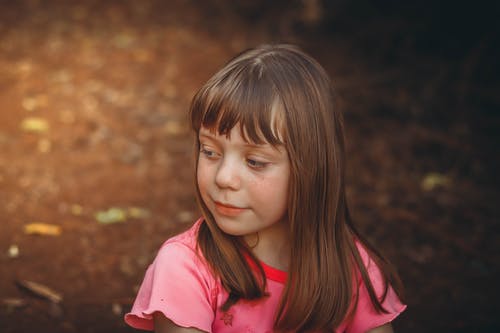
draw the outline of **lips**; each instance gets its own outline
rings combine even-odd
[[[224,203],[218,202],[219,201],[214,201],[216,211],[221,215],[235,217],[233,216],[237,216],[242,213],[245,209],[246,208],[243,208]]]

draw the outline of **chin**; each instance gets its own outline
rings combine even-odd
[[[226,234],[233,236],[243,236],[251,233],[254,231],[249,230],[245,230],[240,227],[236,226],[228,225],[228,223],[221,223],[216,220],[216,223],[220,230],[221,230]]]
[[[229,228],[221,226],[218,223],[219,228],[226,234],[233,236],[243,236],[248,234],[249,232],[235,228]]]

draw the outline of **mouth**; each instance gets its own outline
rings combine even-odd
[[[224,203],[218,202],[219,201],[214,201],[216,211],[221,215],[227,216],[231,216],[233,217],[238,215],[242,213],[246,208],[243,208]]]

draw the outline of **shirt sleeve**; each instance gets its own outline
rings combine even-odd
[[[213,286],[208,275],[208,269],[192,249],[181,243],[167,243],[161,248],[152,264],[148,268],[130,313],[125,315],[125,322],[135,328],[146,330],[154,330],[153,313],[159,312],[179,326],[186,327],[193,327],[206,332],[210,332],[215,313],[210,291]]]
[[[389,285],[387,293],[382,305],[389,313],[379,312],[373,307],[365,284],[361,278],[361,282],[359,286],[359,295],[357,307],[352,319],[346,328],[346,332],[351,333],[363,333],[369,330],[390,322],[406,309],[406,305],[402,304],[399,298],[391,286]],[[383,296],[384,290],[384,280],[381,272],[377,265],[368,255],[366,251],[361,246],[357,246],[367,270],[367,272],[376,294],[379,299]]]

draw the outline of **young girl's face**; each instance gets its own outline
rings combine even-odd
[[[268,143],[262,144],[253,144],[245,141],[240,130],[240,125],[236,124],[228,135],[219,135],[202,126],[199,132],[200,150],[198,159],[197,180],[199,189],[202,199],[212,214],[217,224],[221,230],[231,235],[240,236],[248,235],[277,227],[285,220],[288,196],[288,188],[290,173],[290,166],[287,152],[283,146],[274,147]]]

